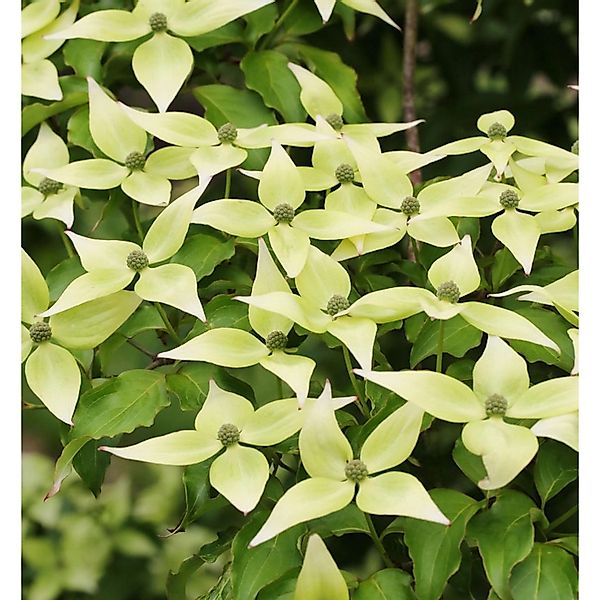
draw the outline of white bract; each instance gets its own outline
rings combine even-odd
[[[185,239],[194,205],[209,182],[205,182],[172,202],[155,220],[146,234],[142,246],[126,241],[92,239],[71,232],[67,232],[80,258],[82,265],[87,272],[70,283],[54,305],[39,316],[48,316],[56,314],[94,299],[109,295],[128,286],[138,273],[140,277],[135,285],[135,293],[142,299],[166,304],[205,320],[204,311],[198,297],[196,276],[190,267],[174,263],[151,266],[171,258],[181,247]]]
[[[434,416],[447,421],[466,424],[461,434],[465,447],[472,453],[481,456],[488,476],[479,482],[481,489],[497,489],[510,483],[535,455],[538,448],[537,436],[552,437],[577,449],[576,414],[578,407],[578,376],[569,376],[547,380],[530,387],[527,364],[507,343],[497,337],[489,336],[484,352],[473,368],[473,390],[456,379],[440,373],[420,371],[380,372],[356,370],[359,375],[390,390]],[[505,422],[504,417],[515,419],[540,419],[533,429]]]
[[[103,10],[92,12],[73,24],[47,36],[48,39],[59,40],[78,38],[110,42],[121,42],[133,40],[152,34],[151,38],[139,45],[133,54],[132,65],[135,76],[152,98],[161,112],[166,111],[191,71],[194,63],[193,54],[187,42],[181,38],[195,36],[215,30],[240,17],[273,2],[273,0],[220,0],[213,2],[201,0],[139,0],[131,12],[120,10]],[[170,35],[169,31],[177,36]]]

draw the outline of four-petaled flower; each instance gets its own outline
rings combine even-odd
[[[576,412],[578,408],[578,376],[569,376],[547,380],[530,387],[526,361],[500,338],[489,336],[485,350],[473,369],[473,390],[456,379],[441,373],[422,371],[378,372],[355,370],[364,378],[390,390],[441,420],[466,424],[461,434],[465,447],[472,453],[481,456],[488,476],[479,482],[481,489],[497,489],[510,483],[535,455],[538,448],[537,435],[556,438],[577,450]],[[504,417],[515,419],[540,419],[533,429],[505,422]]]

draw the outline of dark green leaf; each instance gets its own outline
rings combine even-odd
[[[105,156],[95,143],[91,135],[89,128],[89,108],[87,106],[77,109],[69,119],[67,126],[67,130],[68,140],[70,144],[81,147],[97,158],[105,158]]]
[[[186,41],[195,51],[200,52],[206,49],[222,45],[234,43],[243,41],[243,28],[240,22],[235,21],[218,29],[198,36],[190,37],[186,38]]]
[[[306,525],[299,525],[288,530],[254,548],[248,548],[248,544],[258,531],[267,518],[268,512],[260,512],[255,514],[237,534],[232,545],[232,582],[233,600],[255,600],[256,596],[260,590],[283,575],[287,571],[301,563],[301,556],[297,546],[298,537],[303,534],[306,529]]]
[[[562,549],[546,544],[536,543],[530,555],[522,562],[516,566],[510,579],[510,589],[512,600],[574,600],[577,596],[577,573],[572,556]]]
[[[60,489],[61,485],[64,480],[72,471],[72,462],[74,458],[84,445],[89,441],[89,437],[78,437],[70,442],[64,447],[62,452],[56,463],[55,467],[54,478],[52,486],[45,496],[45,500],[55,495]]]
[[[77,77],[63,77],[59,79],[64,96],[61,101],[44,104],[37,102],[27,105],[22,111],[22,117],[21,130],[23,136],[35,126],[53,116],[61,113],[74,107],[86,104],[88,100],[87,87],[85,80]]]
[[[212,273],[217,265],[230,258],[235,254],[235,245],[232,238],[227,239],[224,235],[213,232],[208,233],[202,233],[189,237],[175,255],[171,258],[170,262],[189,266],[195,273],[197,280],[201,279]]]
[[[559,538],[546,542],[549,544],[553,544],[559,546],[563,548],[572,554],[578,556],[579,552],[578,547],[578,536],[569,536],[565,537]]]
[[[245,39],[252,45],[263,35],[270,32],[272,29],[278,16],[277,8],[275,4],[270,4],[243,16],[247,24],[244,34]]]
[[[309,522],[309,528],[311,532],[317,533],[323,538],[333,535],[338,536],[348,533],[365,533],[369,535],[369,528],[364,514],[353,502],[344,508],[314,521]]]
[[[287,65],[288,59],[284,54],[271,50],[249,52],[241,62],[240,66],[245,75],[247,87],[259,93],[267,106],[276,109],[284,118],[288,122],[304,122],[306,114],[299,100],[300,90],[299,84]]]
[[[126,337],[131,338],[145,331],[160,329],[164,329],[164,323],[158,311],[154,305],[146,304],[142,304],[136,311],[117,331]]]
[[[481,512],[468,523],[468,537],[473,539],[482,557],[487,577],[494,590],[502,600],[510,600],[511,596],[509,581],[513,567],[529,555],[533,546],[534,527],[532,521],[532,510],[536,507],[531,499],[523,494],[512,490],[505,490],[498,497],[490,509]]]
[[[576,452],[567,446],[554,440],[546,440],[541,446],[537,454],[534,470],[534,481],[542,502],[542,508],[546,502],[560,492],[564,487],[577,478],[578,472],[578,456]]]
[[[217,539],[210,543],[206,544],[200,548],[198,555],[206,562],[210,563],[215,562],[217,558],[230,548],[234,538],[238,531],[238,527],[231,527],[219,533]]]
[[[461,470],[469,479],[475,483],[477,483],[486,477],[487,473],[480,456],[473,454],[466,449],[461,439],[459,437],[456,441],[452,454],[454,461]]]
[[[410,600],[417,599],[410,586],[411,582],[411,578],[409,574],[399,569],[386,569],[376,573],[359,585],[353,596],[353,600]]]
[[[436,354],[438,350],[441,323],[443,323],[443,352],[459,358],[463,357],[467,351],[479,345],[482,337],[482,332],[468,323],[458,315],[446,321],[434,320],[428,320],[424,325],[412,347],[410,358],[410,364],[411,368],[426,358]]]
[[[265,106],[259,95],[252,91],[239,89],[224,85],[214,84],[198,87],[193,90],[194,95],[206,110],[206,118],[216,126],[220,126],[228,122],[232,123],[237,127],[256,127],[263,124],[276,124],[273,114]]]
[[[67,41],[62,51],[64,58],[66,64],[72,67],[76,74],[81,77],[91,77],[98,82],[101,82],[102,68],[101,62],[107,43],[98,41],[85,39],[72,39]]]
[[[73,467],[85,484],[96,497],[99,496],[104,479],[106,471],[110,463],[111,455],[108,453],[98,451],[98,447],[109,440],[90,440],[75,456],[73,460]]]
[[[503,248],[495,253],[491,271],[492,290],[497,290],[515,273],[522,267],[507,248]]]
[[[166,583],[166,588],[167,600],[187,600],[186,588],[189,580],[205,562],[199,556],[195,555],[183,561],[177,572],[170,571]]]
[[[197,520],[204,511],[205,506],[209,500],[210,485],[209,480],[209,470],[213,460],[207,460],[201,463],[185,467],[182,478],[184,486],[185,506],[185,512],[179,524],[171,533],[176,533],[180,531],[185,531],[188,525]]]
[[[295,591],[299,569],[296,568],[288,572],[281,578],[264,588],[258,595],[257,600],[294,600]]]
[[[460,360],[454,361],[449,365],[445,372],[447,375],[452,377],[461,381],[468,381],[472,380],[472,375],[475,362],[471,359],[464,358]]]
[[[461,493],[450,489],[430,490],[431,497],[444,514],[452,521],[449,527],[434,523],[402,517],[395,519],[382,534],[404,531],[405,535],[404,539],[414,564],[415,589],[418,600],[437,600],[441,597],[448,579],[458,570],[461,562],[461,546],[468,522],[480,508],[482,504]]]
[[[86,435],[95,439],[103,437],[113,437],[121,433],[128,433],[141,426],[151,426],[156,415],[161,409],[169,405],[164,375],[160,372],[141,370],[130,370],[84,393],[80,399],[74,417],[73,437]]]
[[[49,290],[50,301],[55,302],[69,284],[76,278],[86,272],[83,268],[77,256],[73,256],[62,261],[55,266],[48,274],[46,279]]]

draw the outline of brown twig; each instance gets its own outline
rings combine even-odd
[[[414,79],[416,62],[416,53],[418,22],[418,0],[406,0],[405,9],[404,41],[403,52],[403,86],[404,120],[408,122],[416,120],[415,93],[415,83]],[[420,152],[419,132],[415,126],[406,130],[407,147],[411,151],[416,152]],[[421,183],[422,177],[420,169],[418,169],[409,174],[413,185]]]

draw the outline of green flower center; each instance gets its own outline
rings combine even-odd
[[[143,251],[139,250],[132,250],[127,257],[126,261],[127,267],[137,272],[139,272],[148,267],[149,263],[148,257]]]
[[[278,223],[290,223],[293,219],[295,215],[294,208],[290,204],[286,203],[281,203],[276,206],[273,211],[273,215],[275,219]]]
[[[326,310],[329,315],[334,316],[340,312],[345,310],[349,308],[350,304],[348,300],[343,296],[336,294],[331,297],[328,302]]]
[[[579,153],[579,142],[577,139],[573,144],[571,148],[571,152],[578,155]]]
[[[156,13],[152,14],[149,18],[149,24],[153,32],[162,32],[167,30],[167,17],[162,13]]]
[[[335,114],[329,114],[325,119],[329,125],[337,131],[341,130],[344,124],[343,120],[341,115]]]
[[[498,140],[506,138],[507,134],[507,131],[504,125],[500,124],[502,123],[495,122],[488,128],[487,133],[488,137],[493,140]]]
[[[50,340],[52,336],[51,328],[49,324],[45,322],[34,322],[30,327],[29,332],[31,340],[36,343],[41,343]]]
[[[335,171],[335,175],[339,183],[350,183],[354,181],[354,170],[352,166],[346,163],[343,163],[338,166]]]
[[[223,125],[218,129],[217,134],[218,138],[221,143],[227,143],[232,144],[236,139],[238,134],[236,127],[232,123],[228,122]]]
[[[266,347],[271,351],[278,350],[282,350],[286,348],[287,344],[287,338],[286,334],[278,330],[276,330],[269,333],[265,341]]]
[[[234,425],[230,423],[222,424],[217,433],[217,437],[224,447],[228,447],[238,442],[240,437],[240,430]]]
[[[507,209],[516,208],[519,203],[519,198],[517,194],[514,190],[508,189],[501,193],[499,198],[499,202],[503,208]]]
[[[365,463],[358,459],[355,459],[348,462],[345,467],[345,474],[348,480],[357,483],[365,479],[368,475],[368,471]]]
[[[453,303],[457,303],[460,297],[460,290],[457,284],[453,281],[448,281],[441,284],[440,285],[437,290],[437,296],[440,300],[444,300]]]
[[[56,194],[63,188],[63,184],[57,181],[48,178],[44,178],[39,184],[38,189],[44,196],[48,196]]]
[[[485,407],[486,413],[488,417],[495,416],[504,416],[507,410],[508,406],[507,400],[504,396],[497,394],[493,394],[487,399],[485,403]]]
[[[417,198],[411,196],[407,196],[402,201],[400,209],[405,215],[410,216],[418,214],[420,211],[420,204]]]
[[[129,170],[134,171],[142,170],[144,168],[146,160],[143,154],[135,151],[128,154],[125,159],[125,165]]]

